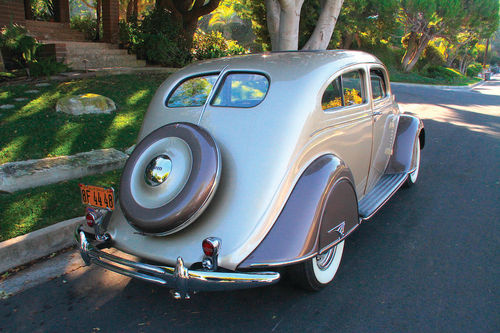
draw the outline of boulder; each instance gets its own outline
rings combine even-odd
[[[91,114],[99,114],[101,113],[108,114],[116,110],[116,105],[111,99],[101,95],[89,93],[76,96],[69,96],[59,99],[56,105],[56,112],[62,112],[67,113],[72,115]]]

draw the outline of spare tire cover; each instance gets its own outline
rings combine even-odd
[[[204,211],[214,194],[219,181],[221,165],[220,152],[212,136],[205,130],[197,125],[186,123],[173,123],[159,128],[148,135],[136,146],[126,163],[121,178],[119,197],[121,209],[131,226],[143,233],[154,235],[167,235],[182,229],[190,224]]]

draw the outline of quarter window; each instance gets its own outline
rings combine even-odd
[[[361,71],[352,71],[354,72],[349,72],[342,75],[337,78],[328,85],[322,98],[322,109],[324,110],[346,106],[362,104],[366,101],[363,86],[363,76]]]
[[[178,86],[170,96],[167,102],[167,107],[188,107],[203,106],[205,103],[216,81],[218,74],[195,77],[187,79]]]
[[[242,107],[244,108],[253,107],[257,105],[264,99],[269,88],[269,81],[266,76],[260,74],[248,73],[235,73],[231,74],[228,74],[224,79],[213,100],[212,105],[224,107]]]

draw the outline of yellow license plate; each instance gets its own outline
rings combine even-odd
[[[106,209],[113,210],[115,205],[114,192],[113,188],[103,188],[103,187],[87,185],[83,184],[79,184],[82,201],[83,204]]]

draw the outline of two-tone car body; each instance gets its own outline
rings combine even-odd
[[[401,113],[391,91],[387,69],[377,58],[361,51],[331,51],[266,53],[218,59],[195,63],[169,76],[156,93],[145,116],[136,147],[126,164],[122,177],[118,204],[112,214],[95,213],[96,238],[82,226],[76,233],[83,257],[88,264],[95,263],[120,273],[173,288],[177,297],[186,297],[190,291],[253,287],[277,282],[284,266],[305,288],[318,289],[332,280],[339,265],[345,239],[365,220],[370,218],[402,184],[412,185],[417,179],[425,135],[422,122],[414,115]],[[102,252],[103,247],[113,247],[155,264],[129,261]]]

